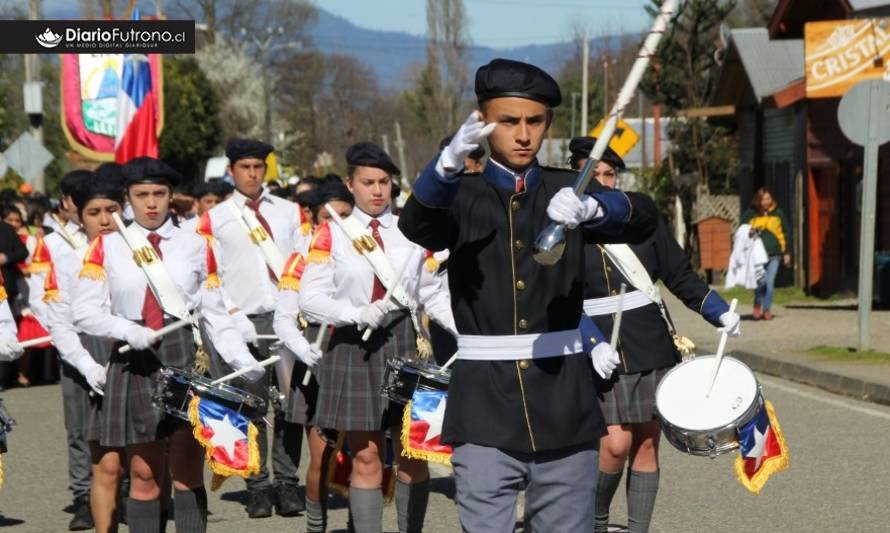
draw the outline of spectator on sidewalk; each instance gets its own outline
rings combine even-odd
[[[754,305],[752,314],[754,319],[772,320],[771,306],[776,278],[781,261],[787,268],[791,262],[790,250],[792,245],[791,227],[785,214],[778,205],[769,189],[761,186],[755,193],[750,206],[742,215],[741,224],[750,224],[752,235],[756,232],[760,236],[769,257],[765,275],[761,278],[755,291]]]

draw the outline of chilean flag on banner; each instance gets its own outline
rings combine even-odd
[[[211,486],[211,490],[216,490],[226,478],[234,475],[247,478],[259,472],[259,462],[258,431],[252,422],[239,413],[210,399],[194,395],[189,404],[188,418],[193,428],[193,436],[205,449],[205,455],[208,467],[214,474]]]
[[[772,474],[787,469],[789,465],[789,456],[785,439],[777,419],[772,404],[766,400],[763,405],[751,421],[738,430],[738,438],[740,446],[739,455],[736,459],[735,468],[738,479],[750,492],[758,494]]]
[[[450,465],[452,447],[441,442],[442,425],[447,401],[447,391],[431,390],[418,390],[414,391],[411,401],[406,405],[403,417],[402,437],[403,455],[413,458],[442,464]]]
[[[130,54],[125,57],[118,96],[117,121],[115,144],[115,161],[122,164],[136,157],[147,156],[157,158],[159,153],[159,145],[157,133],[158,121],[158,105],[156,99],[156,93],[152,91],[153,81],[148,57],[141,54]]]

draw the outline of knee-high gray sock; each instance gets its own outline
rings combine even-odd
[[[630,470],[627,482],[628,533],[648,533],[659,484],[659,472],[643,472]]]
[[[407,484],[400,480],[396,481],[395,495],[399,533],[422,533],[429,496],[430,483],[428,479],[419,483]]]
[[[306,533],[323,533],[326,528],[326,523],[324,511],[321,503],[313,501],[307,497],[305,501],[306,505]]]
[[[363,489],[350,487],[349,492],[349,506],[355,531],[357,533],[382,533],[383,504],[383,496],[382,492],[379,488],[369,489]]]
[[[127,510],[128,526],[131,533],[159,533],[161,522],[161,505],[160,501],[156,499],[147,501],[128,498],[127,503]]]
[[[610,507],[615,493],[619,485],[623,472],[620,470],[614,473],[600,471],[598,473],[594,512],[594,533],[606,533],[610,511]]]
[[[204,487],[200,487],[192,490],[175,490],[174,499],[174,518],[177,533],[205,533],[207,529],[207,495]]]

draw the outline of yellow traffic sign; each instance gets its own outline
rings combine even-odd
[[[613,149],[620,157],[624,158],[639,141],[639,135],[623,120],[619,120],[614,133],[609,143],[609,147]],[[599,137],[605,125],[606,119],[602,119],[589,134],[594,137]]]

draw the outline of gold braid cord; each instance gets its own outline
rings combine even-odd
[[[691,339],[674,333],[673,340],[675,346],[681,355],[683,361],[686,361],[695,358],[695,345]]]
[[[205,374],[209,369],[210,362],[209,357],[207,353],[202,346],[198,346],[195,353],[195,359],[193,367],[194,372],[198,374]]]

